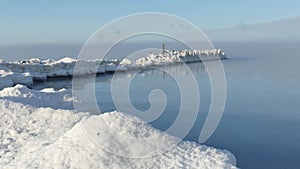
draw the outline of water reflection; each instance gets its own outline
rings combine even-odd
[[[118,72],[123,74],[123,78],[130,78],[135,74],[138,72],[138,76],[142,77],[143,76],[147,76],[145,77],[155,74],[157,74],[157,68],[167,69],[169,71],[167,72],[162,72],[162,74],[159,74],[163,80],[167,80],[168,78],[168,73],[176,74],[184,76],[184,75],[188,75],[189,73],[183,65],[184,64],[177,64],[175,65],[155,66],[148,68],[136,70],[131,70],[124,72]],[[48,80],[44,81],[37,81],[33,84],[32,88],[38,90],[40,90],[46,88],[53,88],[56,90],[63,89],[61,88],[71,89],[72,87],[72,78],[70,77],[61,77],[57,78],[48,78]],[[97,83],[104,82],[111,82],[111,79],[113,75],[113,73],[106,73],[104,74],[103,74],[93,75],[77,77],[81,81],[78,81],[82,83],[77,87],[82,87],[81,89],[86,85],[94,81]],[[190,69],[193,73],[200,74],[198,73],[205,74],[206,74],[206,69],[202,63],[198,62],[199,63],[189,63],[187,64]],[[80,88],[77,89],[80,90]]]

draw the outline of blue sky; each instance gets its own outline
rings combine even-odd
[[[106,1],[86,1],[72,0],[66,1],[52,0],[46,1],[42,0],[38,1],[29,0],[23,1],[14,1],[16,0],[6,1],[2,0],[0,7],[0,21],[1,19],[0,45],[6,45],[28,43],[63,43],[67,42],[72,43],[84,42],[91,34],[106,23],[125,15],[140,12],[163,12],[173,14],[184,18],[190,21],[202,29],[215,29],[260,23],[297,16],[300,16],[300,1],[294,0],[277,1],[271,0],[234,1],[234,0],[219,1],[215,0],[181,1],[172,0],[130,1],[118,1],[114,0]]]

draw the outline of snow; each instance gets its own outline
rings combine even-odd
[[[67,63],[71,63],[76,62],[76,59],[68,57],[64,57],[66,58],[63,58],[57,61],[60,62]]]
[[[116,168],[120,169],[137,168],[211,168],[215,169],[222,168],[236,168],[236,159],[230,152],[187,141],[184,141],[172,147],[169,151],[145,158],[130,158],[125,156],[121,156],[103,149],[109,147],[117,153],[128,153],[128,155],[137,154],[149,149],[148,145],[137,141],[131,143],[123,139],[120,135],[125,136],[134,140],[146,139],[151,137],[160,138],[151,143],[159,142],[162,147],[168,147],[169,142],[176,138],[160,131],[152,127],[136,117],[119,112],[109,112],[99,115],[90,115],[89,113],[77,112],[73,110],[72,102],[80,101],[70,95],[70,91],[63,89],[59,91],[54,91],[54,89],[45,89],[41,91],[32,90],[22,85],[17,85],[13,87],[6,88],[0,91],[0,164],[1,168],[98,168]],[[101,122],[95,128],[100,134],[93,139],[85,132],[93,121]],[[95,144],[95,141],[104,145]]]
[[[11,70],[4,66],[0,65],[0,89],[4,89],[2,88],[13,86],[15,84],[21,84],[28,85],[28,86],[33,84],[33,81],[29,73],[13,73]]]
[[[136,60],[122,59],[124,60],[95,60],[85,61],[72,58],[68,57],[63,58],[57,61],[49,59],[47,60],[41,60],[37,58],[34,58],[27,60],[12,62],[5,62],[4,60],[0,60],[0,89],[18,84],[22,84],[28,86],[32,85],[34,80],[46,80],[50,77],[73,76],[73,75],[80,76],[89,74],[110,72],[119,71],[126,71],[132,69],[150,67],[148,66],[162,65],[186,62],[195,62],[218,59],[225,59],[226,57],[225,53],[220,49],[215,49],[211,50],[194,50],[172,51],[167,50],[162,53],[156,54],[150,53],[146,56],[140,58]],[[79,65],[75,72],[74,70],[75,64]]]
[[[32,90],[22,85],[17,85],[14,87],[4,88],[4,89],[0,91],[0,98],[3,99],[12,101],[17,103],[21,103],[25,105],[28,105],[32,107],[49,107],[55,109],[74,109],[73,102],[78,101],[79,101],[77,98],[73,97],[71,91],[66,90],[62,89],[58,91],[54,91],[54,89],[44,89],[40,91]]]

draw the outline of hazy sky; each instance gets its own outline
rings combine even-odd
[[[300,16],[300,1],[296,0],[287,0],[283,1],[267,0],[238,1],[230,0],[223,1],[211,0],[184,1],[166,0],[156,0],[118,1],[114,0],[104,1],[85,1],[73,0],[66,1],[56,0],[46,1],[42,0],[38,1],[28,0],[24,1],[8,0],[1,0],[0,11],[1,28],[0,29],[0,45],[11,45],[29,43],[83,43],[89,36],[106,23],[125,15],[140,12],[163,12],[168,13],[182,17],[190,21],[202,29],[215,29],[254,24],[296,16]]]

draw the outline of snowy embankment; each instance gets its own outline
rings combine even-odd
[[[79,113],[74,111],[72,102],[78,102],[79,100],[71,96],[71,92],[67,90],[54,91],[53,89],[45,89],[41,91],[35,91],[21,85],[17,85],[13,87],[6,88],[0,91],[0,157],[0,164],[1,168],[89,168],[116,168],[120,169],[139,168],[214,168],[212,169],[224,168],[228,169],[235,168],[236,160],[234,156],[229,152],[225,150],[221,150],[191,142],[184,141],[172,148],[171,150],[153,157],[143,158],[128,158],[115,155],[104,150],[98,146],[87,136],[82,127],[83,122],[92,118],[96,118],[101,119],[109,123],[109,128],[105,127],[98,129],[102,132],[109,130],[118,130],[124,136],[139,138],[143,136],[161,135],[165,137],[165,134],[153,128],[146,123],[138,124],[134,123],[135,117],[118,112],[111,112],[98,115],[91,115],[88,113]],[[122,152],[122,147],[128,151],[135,148],[129,145],[115,145],[118,135],[110,135],[111,142],[107,142],[113,147],[119,147]],[[162,145],[168,143],[160,142]],[[141,133],[137,135],[133,133]],[[143,148],[143,145],[138,146]]]
[[[22,84],[28,86],[32,85],[35,80],[46,80],[50,77],[72,76],[74,75],[78,76],[96,73],[101,73],[119,71],[126,71],[132,69],[136,69],[148,67],[150,66],[170,64],[186,62],[195,62],[218,59],[225,59],[226,57],[225,53],[220,49],[215,49],[213,50],[194,50],[172,51],[167,50],[162,53],[158,54],[154,54],[150,53],[147,56],[134,60],[125,59],[121,60],[93,60],[87,61],[79,60],[71,58],[64,58],[57,61],[48,59],[42,61],[36,58],[22,61],[12,62],[6,62],[0,59],[0,89],[3,89],[5,87],[10,87],[16,84]],[[74,68],[77,63],[81,65],[74,73]]]

